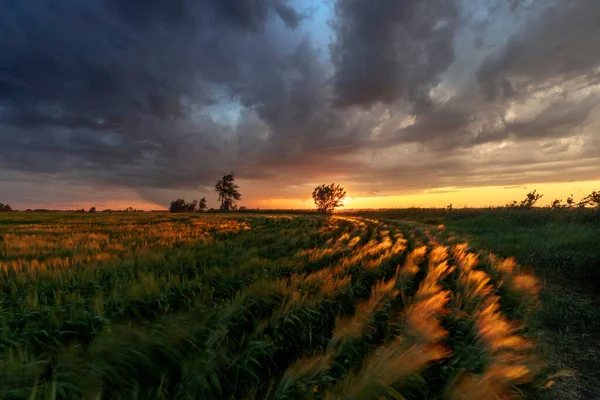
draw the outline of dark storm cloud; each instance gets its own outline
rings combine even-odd
[[[339,0],[336,4],[336,18],[334,24],[337,39],[331,44],[333,62],[336,67],[335,84],[338,104],[344,106],[354,105],[369,106],[377,102],[392,103],[402,97],[408,97],[418,105],[426,107],[430,103],[428,91],[434,85],[439,74],[445,70],[454,57],[452,42],[458,18],[458,12],[456,2],[452,0],[427,0],[383,1]]]
[[[490,55],[482,65],[477,74],[478,80],[490,99],[509,99],[544,84],[556,79],[560,81],[583,75],[596,75],[595,68],[600,65],[600,53],[597,49],[600,42],[600,31],[597,26],[600,19],[600,3],[594,0],[577,0],[575,1],[556,1],[540,12],[538,17],[529,23],[496,54]]]
[[[97,169],[99,178],[138,184],[169,186],[206,180],[235,157],[228,136],[231,129],[213,121],[205,109],[241,98],[248,107],[266,108],[274,101],[283,101],[282,108],[293,102],[313,104],[300,93],[291,98],[276,98],[279,87],[268,82],[268,72],[261,73],[264,66],[286,73],[273,46],[281,45],[261,35],[269,21],[279,18],[290,28],[297,27],[304,17],[282,0],[245,1],[223,0],[123,1],[111,0],[82,2],[69,0],[60,3],[38,0],[29,2],[6,1],[0,5],[0,163],[6,168],[31,171],[54,172]],[[292,78],[283,76],[280,84],[287,87]],[[247,93],[249,81],[257,86],[254,93]],[[293,72],[288,61],[288,74]]]
[[[598,106],[598,98],[595,96],[579,101],[569,101],[561,98],[548,106],[532,118],[524,121],[518,121],[507,123],[507,131],[521,138],[549,138],[571,136],[578,133],[576,129],[587,121],[594,107]]]
[[[549,162],[553,159],[587,160],[600,154],[600,140],[589,131],[600,127],[597,116],[598,92],[589,87],[600,84],[600,30],[600,3],[593,0],[552,1],[536,0],[335,0],[330,51],[318,50],[304,1],[266,0],[62,0],[0,1],[0,171],[32,174],[54,174],[54,179],[135,188],[149,199],[153,188],[201,188],[231,169],[246,180],[297,185],[319,177],[342,176],[355,182],[365,182],[364,192],[386,193],[396,187],[484,184],[486,173],[490,180],[509,183],[519,179],[518,168],[539,168],[538,178],[563,173],[563,165]],[[584,154],[571,138],[584,135]],[[527,158],[532,150],[540,158],[534,162]],[[504,149],[497,145],[506,142],[515,142]],[[591,176],[593,167],[581,161]],[[521,157],[509,157],[506,148]]]
[[[418,116],[414,123],[408,127],[400,130],[400,141],[411,142],[426,142],[432,139],[442,138],[446,146],[455,138],[460,138],[459,130],[464,129],[469,122],[469,117],[468,110],[460,109],[446,105],[437,108],[426,114]]]
[[[391,131],[385,136],[387,144],[416,142],[427,144],[433,149],[445,149],[449,152],[464,148],[511,139],[516,141],[523,140],[558,138],[579,135],[592,118],[599,103],[598,93],[589,90],[594,85],[598,85],[598,71],[600,67],[600,56],[596,49],[600,44],[600,31],[596,26],[600,16],[600,3],[588,0],[549,3],[520,1],[510,5],[510,15],[532,11],[530,19],[503,45],[487,55],[475,74],[477,86],[471,85],[459,88],[450,98],[433,105],[427,112],[416,115],[414,124],[396,131]],[[496,16],[499,3],[491,3],[486,24],[490,24]],[[477,25],[476,33],[481,36],[486,30]]]

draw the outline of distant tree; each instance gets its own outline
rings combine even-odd
[[[519,207],[524,208],[530,208],[534,206],[543,196],[543,195],[538,193],[535,189],[534,191],[530,192],[527,194],[525,199],[520,202]]]
[[[170,203],[169,212],[174,213],[179,213],[186,212],[187,202],[186,204],[185,200],[180,198],[180,199],[175,200]]]
[[[0,212],[8,212],[13,211],[10,205],[8,204],[0,203]]]
[[[584,208],[586,206],[590,206],[596,208],[600,208],[600,192],[595,191],[590,194],[586,196],[581,200],[580,204],[583,204]]]
[[[202,197],[199,202],[198,205],[198,211],[202,211],[206,210],[207,206],[207,201],[205,197]]]
[[[533,207],[544,195],[538,193],[535,189],[534,191],[527,193],[525,199],[520,202],[514,201],[505,205],[505,207],[510,208],[524,208],[528,209]],[[560,199],[558,203],[560,205]],[[554,202],[551,204],[555,204]]]
[[[175,200],[170,203],[169,212],[173,213],[194,212],[198,210],[199,206],[198,207],[199,202],[197,200],[193,200],[193,201],[188,203],[183,199],[179,199]]]
[[[567,206],[562,205],[562,199],[555,199],[551,204],[551,208],[554,209],[564,208]]]
[[[239,211],[247,211],[247,207],[243,206],[240,206],[239,209]]]
[[[241,200],[241,195],[239,191],[239,186],[235,182],[235,177],[233,172],[226,175],[220,180],[215,183],[215,189],[218,195],[218,201],[221,203],[220,208],[222,210],[231,210],[235,209],[235,205],[237,201]]]
[[[318,210],[324,212],[331,213],[337,207],[343,206],[343,201],[346,195],[345,190],[339,185],[333,183],[329,185],[323,184],[315,188],[312,194],[313,199]]]
[[[89,209],[89,213],[96,213],[96,207],[92,207]]]

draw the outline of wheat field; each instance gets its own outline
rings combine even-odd
[[[403,221],[352,216],[220,214],[179,215],[140,213],[82,215],[14,213],[0,220],[0,291],[1,313],[0,338],[0,399],[493,399],[536,398],[544,385],[543,362],[537,351],[537,334],[531,322],[539,307],[537,278],[526,272],[512,259],[473,250],[469,244],[438,226]]]

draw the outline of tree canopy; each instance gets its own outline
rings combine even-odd
[[[218,195],[218,201],[221,203],[220,208],[222,210],[231,210],[235,209],[236,203],[237,201],[241,200],[241,195],[239,191],[239,186],[235,182],[235,177],[233,172],[223,176],[223,178],[215,183],[215,189]]]
[[[0,211],[12,211],[12,209],[10,205],[8,204],[0,203]]]
[[[333,183],[329,185],[323,184],[315,188],[312,194],[316,207],[320,211],[330,213],[337,207],[343,206],[343,201],[346,195],[345,189],[339,185]]]
[[[195,212],[198,208],[198,201],[194,200],[188,203],[183,199],[179,199],[175,200],[170,203],[169,211],[172,213]]]

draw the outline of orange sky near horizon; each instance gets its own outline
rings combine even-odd
[[[445,207],[450,204],[455,208],[501,206],[513,200],[522,200],[528,192],[535,189],[544,196],[537,205],[547,206],[556,198],[564,200],[572,193],[576,201],[594,191],[600,190],[600,180],[587,181],[548,183],[532,183],[512,186],[456,187],[438,188],[402,195],[353,196],[352,184],[339,183],[346,188],[348,194],[343,209],[378,208],[435,207]],[[93,206],[99,211],[106,209],[124,209],[130,206],[142,210],[166,210],[169,204],[160,204],[145,200],[135,194],[114,192],[115,196],[101,199],[97,195],[92,202],[81,199],[41,205],[26,202],[22,204],[13,204],[13,208],[21,210],[28,208],[42,208],[68,210],[83,209],[87,210]],[[309,192],[302,198],[260,198],[260,185],[252,187],[246,182],[239,182],[243,200],[238,205],[249,208],[272,209],[314,209],[314,204]],[[214,193],[198,193],[195,197],[183,196],[186,200],[206,196],[208,200],[208,207],[217,207]]]
[[[591,192],[600,190],[600,180],[593,181],[528,184],[509,187],[503,186],[470,187],[460,188],[442,188],[427,190],[415,194],[363,197],[353,197],[351,189],[347,189],[348,194],[344,208],[393,208],[416,207],[445,207],[451,203],[454,208],[469,207],[480,207],[499,206],[515,200],[522,200],[528,192],[535,190],[543,196],[538,205],[548,205],[556,198],[564,200],[572,193],[577,201]],[[247,206],[268,209],[272,208],[305,209],[315,208],[312,199],[301,200],[297,199],[275,199],[259,200]]]

